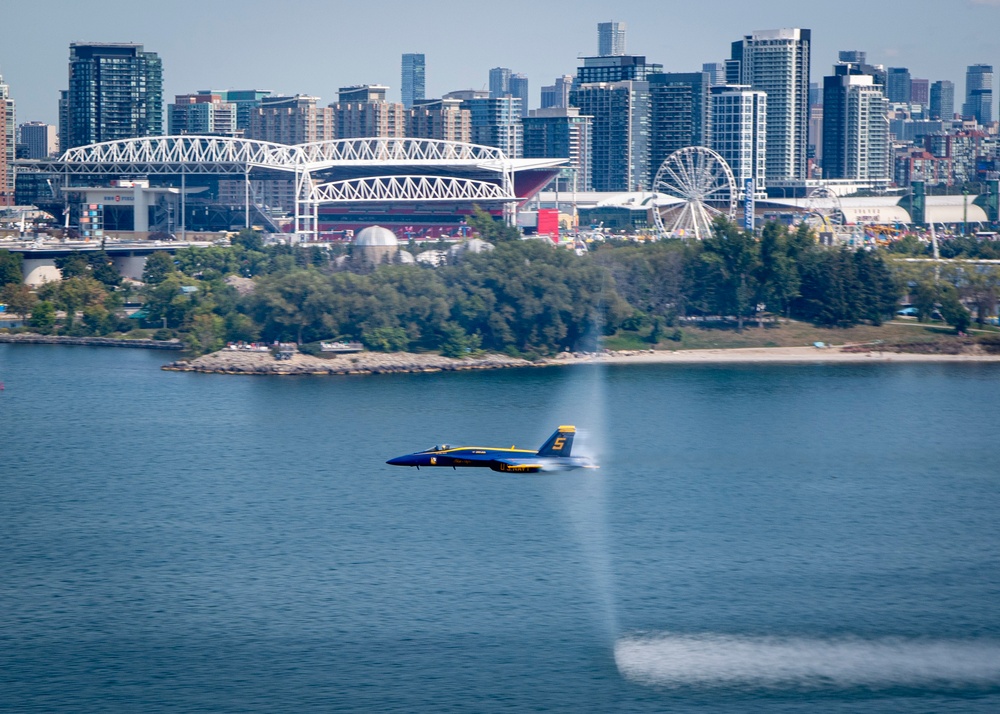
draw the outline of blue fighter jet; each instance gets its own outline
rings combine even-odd
[[[497,472],[534,473],[541,471],[559,471],[583,468],[599,468],[589,458],[570,456],[576,430],[574,426],[560,426],[538,451],[510,448],[441,445],[422,451],[390,459],[386,464],[399,466],[460,467],[487,467]]]

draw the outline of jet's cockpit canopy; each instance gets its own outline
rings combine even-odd
[[[450,445],[446,444],[438,445],[426,450],[428,452],[438,452],[448,450],[452,448]]]

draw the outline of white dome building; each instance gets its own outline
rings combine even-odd
[[[355,258],[359,261],[374,265],[393,262],[399,249],[398,240],[393,232],[383,227],[377,225],[364,228],[357,233],[354,241],[355,253]]]

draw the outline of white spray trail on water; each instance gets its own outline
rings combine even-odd
[[[615,661],[622,676],[641,684],[665,687],[745,687],[799,690],[918,688],[994,688],[1000,686],[1000,642],[967,640],[930,640],[897,638],[869,639],[846,638],[826,639],[727,636],[714,634],[686,635],[665,633],[654,636],[631,636],[620,638],[615,645]]]

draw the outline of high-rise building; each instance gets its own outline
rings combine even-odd
[[[593,116],[591,175],[593,189],[597,191],[636,191],[650,187],[649,156],[650,114],[649,84],[643,81],[582,83],[572,90],[570,100],[572,106],[579,108],[581,115]]]
[[[72,43],[70,47],[69,70],[69,86],[66,97],[66,133],[60,136],[60,144],[64,149],[99,142],[163,134],[162,62],[156,52],[146,52],[141,44],[121,43]]]
[[[255,110],[260,107],[263,99],[271,94],[270,90],[250,89],[246,90],[198,90],[197,95],[217,95],[220,102],[234,105],[236,109],[236,118],[235,129],[246,133],[250,129],[251,117]]]
[[[890,103],[898,103],[907,104],[911,103],[912,80],[908,68],[889,67],[887,71],[886,95]]]
[[[824,111],[822,104],[810,106],[809,135],[809,145],[810,157],[813,161],[815,166],[822,166],[823,117]]]
[[[913,78],[911,81],[911,96],[910,101],[914,104],[918,104],[925,109],[929,106],[929,89],[930,83],[928,79]]]
[[[849,179],[863,181],[888,181],[891,177],[889,121],[887,115],[889,102],[873,76],[849,71],[838,71],[842,67],[835,67],[835,75],[824,77],[823,164],[823,178],[828,179]]]
[[[740,191],[744,190],[747,180],[753,180],[755,195],[764,197],[766,187],[766,93],[743,85],[727,85],[711,87],[711,136],[710,147],[722,156],[730,167]]]
[[[930,109],[929,113],[931,119],[953,120],[955,111],[954,106],[954,86],[953,82],[946,80],[941,80],[933,83],[930,88]]]
[[[581,115],[579,109],[572,107],[553,107],[530,111],[522,120],[524,149],[524,158],[569,158],[569,166],[560,171],[555,188],[562,191],[591,191],[591,183],[592,117]]]
[[[819,83],[811,82],[809,90],[809,107],[822,107],[823,102],[822,95],[822,87]]]
[[[246,133],[246,138],[282,144],[298,144],[336,139],[335,114],[333,108],[316,106],[320,98],[306,95],[284,96],[262,96],[259,107],[252,109],[249,128]],[[256,201],[269,207],[292,211],[296,204],[296,187],[293,178],[275,178],[250,182],[254,185],[252,192]],[[231,196],[242,196],[245,189],[240,181],[219,181],[220,195],[226,190]]]
[[[472,142],[471,113],[462,107],[462,99],[443,99],[417,100],[413,108],[407,112],[406,123],[406,136],[414,138],[423,138],[468,143]]]
[[[839,61],[836,66],[844,65],[848,64],[853,66],[851,73],[858,74],[867,74],[874,77],[875,84],[884,88],[887,86],[887,71],[883,65],[871,65],[867,63],[867,57],[866,52],[857,50],[851,50],[847,51],[839,51],[838,56]],[[822,85],[819,90],[822,92]]]
[[[41,122],[28,122],[20,125],[20,143],[26,147],[27,159],[43,159],[58,154],[58,146],[57,127]]]
[[[705,72],[687,73],[662,73],[650,74],[648,78],[650,113],[650,183],[664,160],[675,151],[690,146],[708,146],[711,137],[710,120],[710,75]]]
[[[732,47],[732,59],[739,61],[741,83],[767,93],[767,181],[805,179],[807,166],[811,31],[807,29],[785,28],[776,30],[757,31],[734,43]]]
[[[541,108],[564,108],[569,106],[569,94],[573,84],[573,75],[564,75],[555,79],[555,84],[541,87]]]
[[[15,169],[13,163],[17,156],[16,115],[16,107],[15,100],[10,97],[9,88],[0,74],[0,104],[3,108],[0,118],[0,132],[3,136],[3,145],[0,149],[0,189],[0,205],[13,205],[15,192]]]
[[[223,101],[220,95],[200,92],[196,94],[177,95],[173,104],[168,105],[168,134],[173,135],[185,134],[233,136],[237,135],[237,105]]]
[[[406,111],[401,103],[388,102],[385,98],[389,87],[383,85],[358,85],[341,88],[338,93],[339,101],[330,105],[335,115],[335,138],[340,139],[376,137],[404,137],[406,128]]]
[[[714,86],[726,84],[726,70],[725,63],[721,62],[714,62],[710,63],[703,63],[702,71],[709,74],[710,85]]]
[[[402,55],[401,92],[404,109],[409,109],[413,107],[414,103],[425,98],[425,55],[421,53],[407,53]]]
[[[584,57],[584,66],[578,67],[575,85],[591,83],[610,83],[622,81],[645,81],[650,74],[662,72],[663,66],[659,64],[647,64],[645,56],[622,55],[614,56]]]
[[[335,139],[335,120],[334,109],[317,107],[318,97],[302,95],[293,96],[270,96],[262,98],[261,105],[252,113],[250,127],[247,138],[284,144],[297,144]]]
[[[728,59],[724,61],[725,73],[725,83],[728,84],[739,85],[741,81],[741,62],[737,59]]]
[[[610,21],[598,24],[598,54],[601,56],[614,56],[626,54],[626,33],[627,27],[625,22]]]
[[[966,77],[966,92],[962,112],[963,117],[970,119],[974,118],[982,125],[990,124],[992,120],[993,90],[993,65],[977,64],[968,67]]]
[[[7,141],[6,132],[0,132],[0,206],[6,206],[13,205],[14,201],[13,197],[14,193],[9,184],[9,179],[8,172],[9,162],[7,158]],[[6,124],[6,104],[0,101],[0,124]]]
[[[522,158],[522,141],[521,108],[520,99],[509,95],[496,98],[488,96],[486,92],[471,90],[462,90],[445,94],[443,99],[458,99],[462,102],[461,107],[470,112],[472,143],[499,148],[510,158]]]
[[[521,73],[514,73],[510,76],[509,83],[509,92],[511,96],[521,99],[521,107],[522,113],[527,113],[529,105],[529,84],[528,77]]]
[[[489,70],[489,94],[491,98],[501,98],[510,94],[510,80],[512,72],[509,68],[501,67],[496,67]]]

